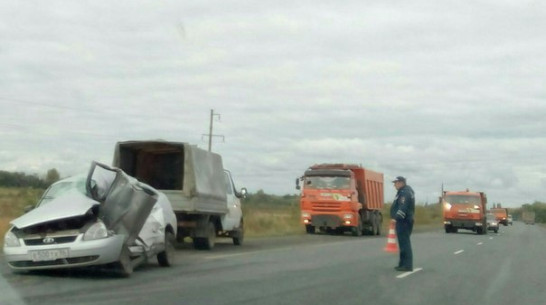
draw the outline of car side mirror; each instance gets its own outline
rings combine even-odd
[[[246,198],[246,196],[248,192],[246,188],[244,187],[242,188],[241,189],[239,193],[240,194],[239,198]]]
[[[296,184],[295,188],[298,190],[299,190],[301,189],[299,181],[301,180],[298,178],[296,178],[295,184]]]

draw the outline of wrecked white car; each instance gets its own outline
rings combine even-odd
[[[119,169],[93,162],[88,175],[77,176],[59,181],[50,186],[34,209],[11,222],[12,228],[6,233],[4,245],[5,259],[13,270],[28,270],[66,268],[102,265],[115,268],[122,276],[129,276],[136,266],[156,256],[160,266],[170,266],[172,263],[176,230],[176,217],[166,196],[153,188],[127,175]]]

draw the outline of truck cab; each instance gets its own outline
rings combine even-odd
[[[486,206],[487,200],[485,194],[482,192],[471,192],[467,189],[466,191],[444,191],[442,197],[440,197],[440,203],[443,207],[444,223],[445,233],[457,233],[459,228],[460,229],[472,230],[478,234],[487,234]]]
[[[338,233],[349,231],[356,236],[364,234],[376,235],[380,234],[382,220],[381,209],[383,202],[383,175],[365,169],[357,165],[337,164],[320,164],[309,167],[301,178],[296,179],[296,188],[301,190],[301,197],[300,202],[302,222],[305,226],[307,233],[313,234],[318,228],[321,232]]]

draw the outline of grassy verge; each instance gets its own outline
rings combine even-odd
[[[298,206],[288,206],[284,205],[280,206],[274,205],[261,206],[249,205],[245,205],[243,208],[243,212],[245,224],[245,236],[275,236],[301,234],[305,232],[303,225],[300,222],[300,211]]]
[[[0,187],[0,247],[3,247],[3,243],[5,232],[9,229],[10,225],[9,222],[23,214],[25,206],[34,205],[38,200],[44,191],[43,189],[25,188],[4,188]]]
[[[301,234],[305,234],[305,230],[300,221],[300,211],[299,204],[295,198],[290,198],[290,203],[281,202],[282,198],[280,197],[279,202],[274,201],[261,204],[259,203],[243,204],[243,212],[245,219],[245,230],[247,236],[277,236]],[[35,204],[43,192],[43,189],[23,188],[0,188],[0,246],[3,245],[3,240],[5,232],[9,229],[9,222],[13,219],[23,214],[24,208],[26,206]],[[442,227],[441,209],[433,205],[428,207],[422,206],[416,206],[415,232],[437,229]],[[386,204],[382,211],[384,219],[383,226],[383,235],[387,235],[389,228],[389,213],[390,205]]]

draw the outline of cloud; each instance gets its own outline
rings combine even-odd
[[[206,149],[210,109],[222,115],[214,124],[214,134],[225,136],[225,143],[215,136],[212,149],[220,153],[240,185],[280,194],[295,193],[294,179],[313,163],[334,162],[360,163],[385,175],[387,201],[395,195],[389,182],[393,176],[404,175],[417,192],[418,201],[435,201],[443,183],[446,188],[484,190],[491,201],[513,205],[546,199],[544,184],[546,169],[540,165],[545,151],[546,110],[543,76],[546,43],[541,35],[545,26],[544,4],[532,1],[482,1],[470,4],[420,1],[409,4],[385,2],[340,1],[238,1],[236,6],[225,1],[185,2],[164,0],[131,2],[81,1],[68,4],[61,0],[42,4],[5,1],[0,4],[0,64],[3,68],[0,77],[0,131],[3,141],[0,151],[0,169],[42,172],[56,167],[64,176],[84,171],[91,160],[110,162],[116,141],[135,139],[161,139],[190,142]]]

